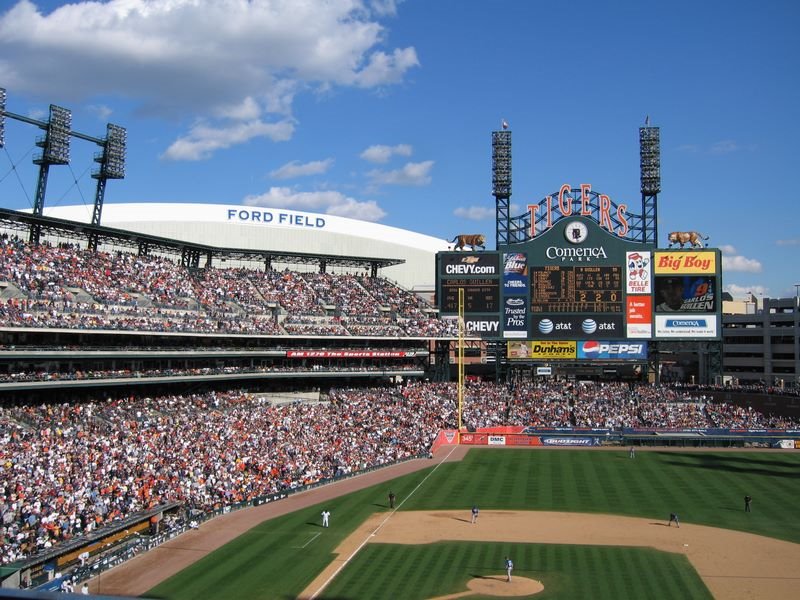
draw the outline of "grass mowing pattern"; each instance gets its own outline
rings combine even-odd
[[[607,451],[501,449],[469,452],[463,461],[444,465],[403,505],[403,510],[468,509],[475,503],[482,509],[537,510],[616,514],[666,520],[671,512],[678,512],[682,521],[744,531],[800,543],[800,521],[792,518],[800,492],[800,453],[639,452],[635,459],[628,458],[627,450]],[[753,513],[745,513],[743,497],[748,494],[753,497]],[[400,500],[408,491],[393,483]]]
[[[682,521],[740,530],[800,543],[800,523],[794,516],[800,491],[800,453],[638,452],[635,459],[629,459],[626,448],[618,452],[582,450],[516,449],[487,450],[473,449],[462,462],[443,464],[409,499],[409,495],[430,471],[422,471],[263,523],[147,593],[146,597],[172,600],[266,598],[295,598],[330,561],[337,545],[375,511],[386,510],[388,489],[394,490],[402,510],[464,509],[466,519],[473,502],[483,509],[546,510],[617,514],[667,520],[669,512],[678,512]],[[620,571],[608,574],[611,587],[631,590],[653,558],[602,559],[605,568]],[[545,563],[536,556],[518,565],[553,566],[553,573],[570,573],[576,560],[544,551]],[[396,571],[408,561],[404,558],[385,563],[374,563],[369,571],[375,582],[389,582],[400,576]],[[448,571],[435,560],[410,559],[419,573]],[[484,544],[471,544],[478,549],[477,564],[497,564],[500,573],[503,564],[479,553]],[[323,530],[319,525],[323,506],[331,511],[331,527]],[[747,493],[753,497],[753,513],[744,513],[743,498]],[[667,588],[675,575],[659,578],[661,588]],[[297,548],[317,532],[322,534],[304,548]],[[555,575],[551,582],[556,592],[561,580]],[[647,550],[627,549],[633,557]],[[691,597],[684,593],[665,597]],[[597,597],[594,589],[591,594],[576,597]],[[637,597],[651,597],[648,591]]]
[[[545,590],[536,596],[537,600],[589,598],[596,600],[638,600],[711,599],[711,595],[685,557],[649,549],[618,547],[496,543],[449,542],[426,545],[407,546],[383,544],[368,544],[319,597],[328,600],[401,598],[405,600],[423,599],[466,591],[468,579],[480,577],[505,577],[503,556],[510,555],[515,563],[514,576],[535,579],[543,583]]]

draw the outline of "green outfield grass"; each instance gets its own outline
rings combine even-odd
[[[375,511],[385,511],[388,489],[394,490],[401,510],[468,509],[475,503],[483,509],[546,510],[620,514],[666,520],[670,512],[678,512],[682,521],[751,532],[800,543],[800,525],[794,515],[800,492],[800,453],[694,452],[640,452],[631,460],[626,451],[501,449],[470,451],[463,462],[443,464],[431,474],[430,468],[326,503],[332,513],[330,529],[319,527],[321,505],[265,522],[147,593],[147,597],[177,600],[200,598],[295,598],[332,559],[336,546]],[[546,591],[539,598],[601,597],[595,587],[585,596],[582,580],[603,577],[616,598],[706,598],[709,593],[683,557],[645,549],[581,547],[513,544],[517,565],[535,565],[536,578],[546,583]],[[430,580],[420,597],[463,591],[467,580],[482,569],[501,574],[503,551],[511,545],[471,543],[412,547],[369,544],[326,590],[325,598],[406,598],[405,584],[412,577]],[[451,557],[454,566],[443,569],[439,558],[427,559],[443,553]],[[743,496],[753,496],[753,513],[743,513]],[[411,571],[400,577],[400,569]]]
[[[536,595],[536,600],[575,599],[610,600],[628,599],[673,600],[709,599],[713,598],[685,556],[666,553],[644,548],[497,543],[450,542],[415,546],[368,544],[329,586],[321,597],[330,599],[396,598],[406,600],[419,600],[466,591],[468,580],[477,577],[504,577],[504,556],[511,555],[515,561],[514,576],[539,580],[544,586],[544,591]],[[631,577],[631,573],[647,573],[646,577]],[[376,569],[384,575],[376,577]]]

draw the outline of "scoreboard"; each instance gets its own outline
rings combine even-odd
[[[553,265],[534,271],[531,275],[531,313],[568,312],[602,312],[621,313],[623,309],[623,270],[621,266],[569,266]]]
[[[498,278],[458,278],[443,280],[441,287],[441,299],[440,310],[444,313],[458,313],[459,307],[459,289],[464,289],[464,310],[468,313],[496,313],[500,306],[500,287]]]
[[[570,216],[557,221],[550,229],[534,238],[502,247],[497,252],[455,251],[437,253],[437,302],[442,317],[458,315],[459,289],[464,293],[465,325],[468,335],[510,340],[515,344],[532,344],[529,349],[536,355],[537,343],[568,344],[559,348],[563,356],[572,355],[579,359],[614,354],[618,348],[626,348],[627,358],[646,356],[646,340],[717,340],[721,339],[720,256],[716,249],[660,249],[614,235],[588,218]],[[528,351],[521,345],[518,349],[520,356]]]

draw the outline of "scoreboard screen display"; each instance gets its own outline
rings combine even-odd
[[[531,273],[531,313],[623,313],[623,270],[621,266],[576,266],[553,265],[541,267]]]
[[[496,278],[462,278],[458,279],[441,279],[441,296],[440,308],[443,313],[458,313],[459,305],[459,288],[464,288],[464,308],[466,313],[485,313],[498,312],[500,308],[500,281]]]

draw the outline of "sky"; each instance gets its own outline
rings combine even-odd
[[[101,1],[5,0],[0,3],[0,87],[7,89],[7,111],[46,122],[50,103],[72,110],[72,130],[103,139],[108,122],[127,128],[126,178],[107,182],[105,203],[148,202],[210,203],[288,208],[368,220],[451,240],[458,233],[485,233],[494,248],[495,206],[491,185],[491,134],[505,119],[512,132],[512,215],[566,185],[584,184],[640,211],[638,128],[648,119],[661,133],[662,192],[658,196],[659,247],[666,247],[668,231],[698,230],[723,252],[723,285],[735,298],[795,296],[800,282],[800,203],[791,183],[800,168],[800,34],[800,3],[793,0],[676,0],[669,2],[574,0],[565,3],[528,0],[109,0]],[[6,118],[4,147],[0,149],[0,207],[23,210],[33,206],[39,168],[31,162],[40,128]],[[44,207],[84,205],[90,218],[96,182],[90,177],[98,145],[73,138],[70,165],[51,167]]]

